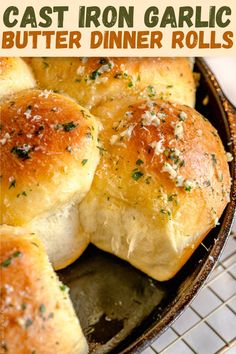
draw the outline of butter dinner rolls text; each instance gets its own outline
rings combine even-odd
[[[99,151],[97,147],[97,139],[98,127],[95,119],[89,112],[78,105],[72,99],[46,91],[34,90],[26,90],[9,97],[2,102],[0,107],[1,125],[0,139],[1,155],[1,216],[0,223],[15,226],[24,226],[32,232],[36,232],[45,245],[50,260],[56,269],[62,268],[74,261],[83,251],[89,242],[86,235],[81,231],[77,205],[84,197],[90,188],[99,159]]]
[[[90,109],[95,106],[109,99],[116,99],[131,95],[135,95],[143,97],[160,98],[166,99],[191,106],[195,105],[195,87],[192,69],[192,62],[187,58],[163,58],[157,57],[155,58],[28,58],[27,61],[31,66],[37,80],[39,87],[60,91],[68,94],[72,97],[78,100],[81,105]]]
[[[91,235],[91,240],[95,245],[124,259],[150,276],[160,281],[167,280],[174,276],[190,256],[208,232],[215,226],[229,199],[230,177],[226,154],[217,132],[209,122],[192,108],[159,100],[145,101],[128,98],[121,100],[107,102],[93,111],[106,125],[100,137],[103,144],[102,157],[91,190],[80,206],[80,215],[84,229]]]
[[[0,346],[0,353],[18,354],[35,353],[56,354],[86,354],[88,351],[88,347],[80,326],[79,321],[74,311],[68,295],[67,287],[59,281],[49,262],[42,243],[33,235],[21,228],[4,226],[0,226],[0,273],[1,277],[0,290],[1,294],[0,305],[0,317],[1,321],[0,332],[1,341]]]
[[[0,100],[4,96],[10,94],[20,91],[24,89],[29,89],[35,87],[36,83],[30,68],[23,60],[24,59],[14,57],[10,58],[6,57],[0,57]]]

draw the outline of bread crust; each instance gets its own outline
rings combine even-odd
[[[5,226],[0,226],[0,252],[1,294],[0,307],[1,325],[0,329],[1,337],[1,353],[6,352],[10,354],[43,353],[52,354],[56,353],[71,354],[86,354],[88,351],[88,347],[77,317],[74,311],[68,295],[68,289],[58,279],[49,262],[42,244],[36,236],[28,234],[26,230],[20,228]]]
[[[0,134],[1,161],[0,172],[1,176],[0,185],[1,190],[0,205],[1,210],[0,223],[15,226],[24,226],[31,232],[37,233],[45,245],[49,258],[55,269],[61,269],[75,261],[89,244],[89,236],[83,232],[80,223],[77,205],[84,197],[90,188],[99,159],[98,137],[98,125],[96,119],[85,109],[81,107],[73,100],[65,96],[46,91],[34,90],[25,90],[1,101],[0,112],[2,128]]]
[[[193,107],[195,103],[195,85],[192,70],[192,65],[188,58],[175,57],[171,58],[163,58],[159,57],[153,58],[123,58],[28,58],[27,61],[31,66],[37,80],[39,87],[61,91],[66,93],[78,100],[81,105],[90,109],[95,106],[109,99],[116,99],[132,95],[144,97],[161,98],[188,105]]]
[[[64,96],[50,92],[37,90],[26,90],[9,97],[2,102],[0,107],[1,125],[1,179],[1,223],[18,226],[23,225],[30,221],[36,216],[74,201],[79,202],[89,190],[99,157],[99,151],[97,147],[97,139],[98,127],[95,119],[88,111],[77,105],[77,103]]]
[[[29,89],[35,87],[36,83],[32,72],[29,66],[20,58],[14,57],[10,58],[6,57],[0,57],[0,99],[5,96],[11,94],[18,92],[24,89]]]
[[[97,246],[121,257],[157,280],[167,280],[175,275],[205,236],[216,224],[229,200],[230,184],[230,177],[226,154],[216,130],[207,120],[192,108],[159,100],[149,101],[137,101],[136,97],[106,103],[92,110],[106,125],[101,135],[104,151],[90,192],[80,206],[81,218],[85,230],[91,233],[91,241]]]

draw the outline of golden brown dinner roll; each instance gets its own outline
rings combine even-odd
[[[77,203],[81,201],[89,190],[99,158],[99,151],[97,147],[97,123],[87,110],[80,107],[77,103],[66,97],[46,91],[34,90],[26,90],[11,96],[3,101],[0,106],[1,126],[0,146],[2,154],[0,170],[1,178],[0,183],[2,191],[0,200],[1,212],[0,223],[16,226],[24,226],[39,236],[44,243],[50,259],[56,269],[64,267],[75,260],[82,252],[88,244],[87,236],[81,232],[78,214]]]
[[[167,280],[174,276],[190,256],[211,228],[215,226],[229,199],[230,177],[226,154],[217,132],[207,120],[192,108],[159,100],[145,101],[128,98],[122,100],[110,101],[94,110],[94,114],[107,124],[100,136],[103,143],[102,156],[91,190],[80,206],[80,215],[84,229],[91,235],[91,240],[95,245],[124,259],[150,276],[160,281]]]
[[[139,95],[152,98],[159,97],[194,107],[195,99],[195,87],[192,70],[192,63],[186,58],[161,58],[156,58],[30,58],[28,59],[40,87],[64,92],[77,99],[80,104],[90,109],[99,103],[103,102],[107,99],[124,97],[128,95]]]
[[[35,80],[31,71],[30,67],[20,58],[12,57],[13,58],[4,57],[0,57],[0,100],[4,96],[10,94],[20,91],[24,89],[27,89],[35,87]]]
[[[0,330],[1,336],[0,353],[19,354],[33,353],[38,354],[84,354],[88,352],[88,347],[84,336],[68,295],[67,287],[59,281],[50,264],[46,255],[43,245],[35,235],[29,234],[22,228],[0,226],[0,270],[1,278],[0,291],[1,295],[0,302],[0,313],[1,323]]]

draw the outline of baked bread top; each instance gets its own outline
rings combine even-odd
[[[33,218],[43,213],[74,201],[79,202],[89,190],[99,158],[99,151],[97,147],[97,140],[98,126],[94,117],[70,98],[47,91],[33,90],[26,90],[3,99],[0,107],[1,125],[0,139],[1,157],[1,211],[0,223],[19,226],[28,222]]]
[[[93,113],[106,123],[100,137],[103,144],[102,156],[90,191],[81,205],[81,219],[85,229],[92,234],[91,239],[96,245],[125,259],[157,280],[166,280],[172,277],[186,261],[206,235],[217,223],[228,201],[231,183],[226,153],[215,128],[205,118],[192,108],[159,100],[146,101],[129,98],[121,100],[110,101],[94,109]]]
[[[89,350],[85,339],[82,333],[80,325],[72,306],[68,294],[68,288],[59,281],[49,262],[43,246],[39,239],[22,228],[2,226],[0,228],[0,268],[1,282],[0,287],[1,295],[0,304],[1,334],[1,353],[6,352],[10,354],[43,353],[52,354],[56,353],[71,354],[86,354]]]
[[[105,121],[104,129],[99,136],[104,148],[100,164],[97,170],[95,183],[99,183],[102,190],[109,190],[113,196],[122,194],[124,198],[129,200],[129,204],[146,206],[145,210],[154,211],[153,201],[158,198],[154,190],[162,188],[169,194],[175,193],[177,198],[190,199],[203,198],[210,211],[213,206],[217,214],[209,218],[211,221],[223,211],[225,203],[229,201],[230,177],[226,153],[216,129],[211,125],[209,121],[195,110],[189,107],[160,100],[150,101],[136,100],[136,98],[126,98],[122,100],[108,102],[94,109],[93,113],[99,117],[101,122]],[[180,199],[179,204],[183,204]]]
[[[143,97],[160,98],[167,99],[171,101],[189,105],[193,107],[195,103],[195,84],[192,69],[192,62],[187,58],[163,58],[159,57],[153,58],[130,58],[125,57],[121,58],[28,58],[27,61],[31,66],[36,78],[39,87],[55,90],[66,93],[77,100],[81,105],[89,109],[109,99],[117,99],[131,95],[135,95]]]
[[[30,68],[21,58],[13,57],[12,58],[6,57],[0,57],[0,99],[5,96],[22,90],[31,88],[35,87],[36,83],[32,72]]]

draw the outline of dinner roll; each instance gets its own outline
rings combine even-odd
[[[4,96],[10,94],[20,91],[24,89],[27,89],[35,87],[35,80],[31,71],[30,67],[20,58],[13,57],[11,58],[4,57],[0,57],[0,100]]]
[[[91,235],[91,240],[97,247],[114,254],[125,260],[155,279],[165,281],[174,276],[187,260],[209,231],[217,222],[229,200],[230,178],[226,155],[221,141],[214,127],[201,115],[193,109],[183,105],[173,104],[160,100],[145,101],[128,98],[109,102],[92,111],[102,120],[108,122],[100,136],[103,143],[103,154],[91,190],[80,206],[80,215],[84,229]]]
[[[141,95],[141,97],[159,97],[194,107],[195,99],[195,87],[192,70],[192,63],[186,58],[159,58],[36,58],[28,59],[40,87],[65,92],[76,99],[81,105],[90,109],[94,106],[108,99],[124,97],[128,95]]]
[[[1,324],[0,331],[1,335],[0,352],[12,354],[40,353],[51,354],[86,354],[89,350],[84,336],[68,295],[67,287],[59,281],[50,264],[46,255],[43,245],[35,235],[29,234],[22,228],[0,226],[0,266],[1,282],[0,289],[1,293],[0,306],[1,310],[0,312]]]
[[[84,198],[90,187],[99,158],[99,151],[97,147],[97,135],[98,127],[95,119],[89,112],[67,97],[46,91],[34,90],[26,90],[10,97],[3,101],[0,107],[0,113],[2,125],[0,143],[2,153],[1,164],[1,212],[0,223],[16,226],[24,226],[39,236],[44,243],[50,260],[56,269],[62,268],[74,261],[83,251],[88,243],[87,236],[82,233],[79,220],[77,204]]]

